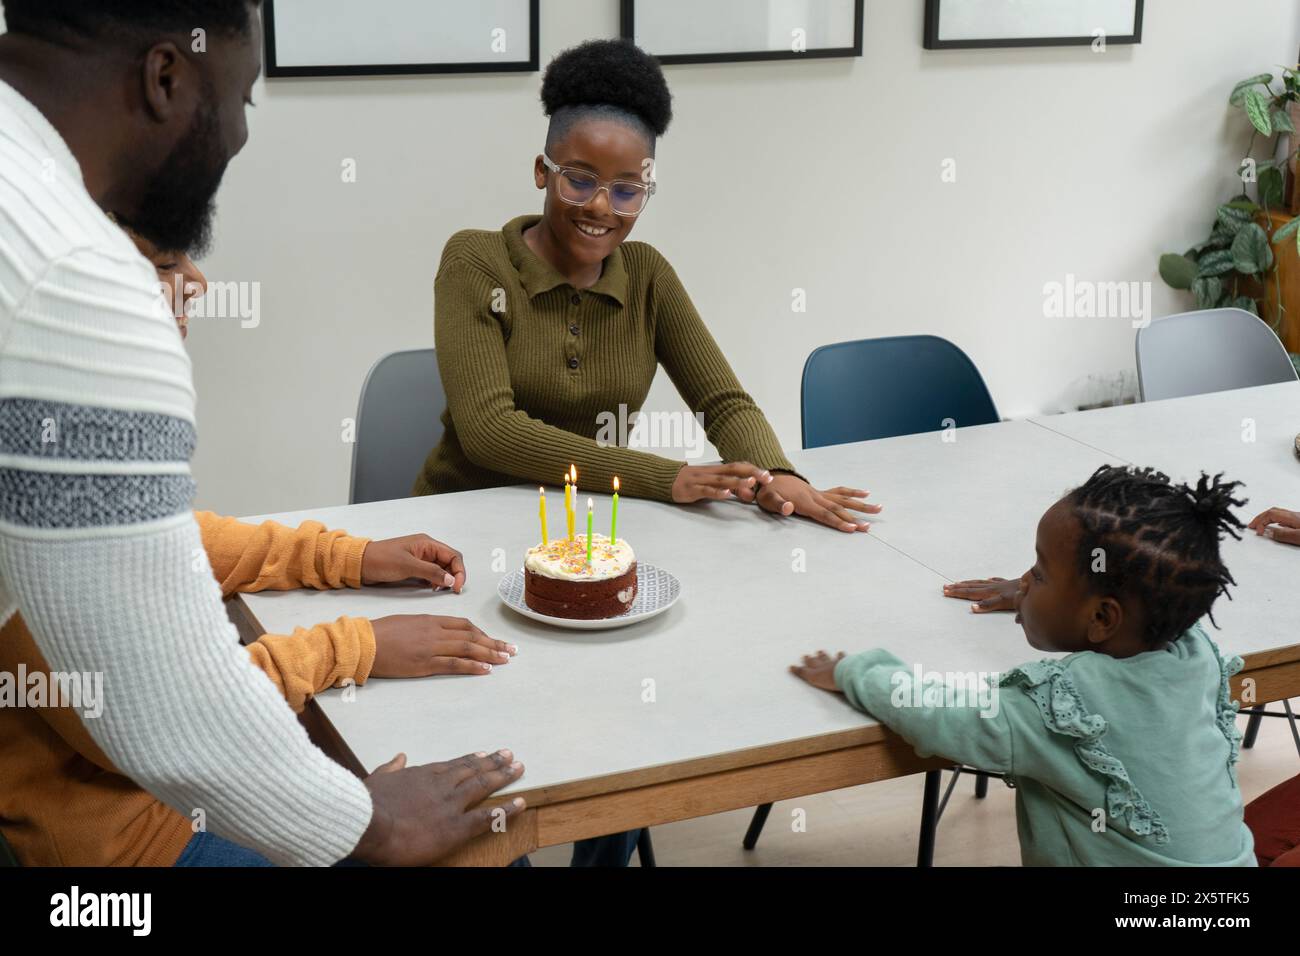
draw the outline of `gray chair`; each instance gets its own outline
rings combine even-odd
[[[370,370],[363,385],[357,413],[352,462],[349,501],[353,504],[409,497],[422,467],[431,450],[440,442],[443,431],[441,420],[446,404],[434,348],[391,353],[378,361]]]
[[[1156,320],[1138,332],[1136,339],[1136,356],[1141,401],[1154,401],[1228,390],[1296,381],[1297,373],[1288,354],[1274,332],[1259,318],[1246,310],[1225,308],[1179,314]]]
[[[1290,357],[1272,329],[1249,311],[1232,308],[1188,312],[1159,319],[1137,333],[1136,351],[1141,400],[1150,401],[1296,381],[1298,376]],[[1298,752],[1300,752],[1300,733],[1288,701],[1283,701],[1285,712],[1274,712],[1258,706],[1241,712],[1250,716],[1242,747],[1248,749],[1254,745],[1263,717],[1280,717],[1289,721]]]

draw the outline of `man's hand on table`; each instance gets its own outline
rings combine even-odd
[[[401,537],[371,542],[366,546],[362,559],[361,579],[363,585],[400,582],[414,579],[426,582],[434,588],[450,588],[459,594],[467,580],[462,554],[448,545],[423,534],[414,534]]]
[[[1300,512],[1292,511],[1280,508],[1272,508],[1255,517],[1247,526],[1257,534],[1279,542],[1294,545],[1300,545]]]
[[[969,580],[943,585],[943,596],[960,600],[972,601],[971,610],[975,613],[985,613],[1014,610],[1016,596],[1019,589],[1019,579],[996,578]]]
[[[791,665],[790,672],[814,687],[833,693],[842,693],[834,682],[834,672],[836,664],[846,656],[844,652],[839,652],[833,659],[824,651],[818,651],[815,655],[804,655],[802,665]]]
[[[427,615],[394,615],[372,620],[376,649],[370,676],[384,678],[414,678],[445,674],[484,675],[491,672],[493,665],[506,664],[517,652],[517,647],[490,638],[465,618]]]
[[[364,780],[373,801],[372,822],[351,856],[371,865],[396,866],[420,866],[433,864],[472,839],[489,831],[497,817],[511,818],[525,808],[523,798],[515,798],[496,805],[477,806],[489,796],[519,778],[525,770],[508,749],[489,754],[481,752],[450,761],[407,768],[405,754],[399,754]]]

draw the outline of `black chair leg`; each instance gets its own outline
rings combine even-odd
[[[655,867],[656,865],[649,827],[645,827],[641,829],[637,845],[637,849],[640,865],[643,867]]]
[[[989,779],[986,775],[976,774],[975,794],[976,798],[982,799],[987,797],[989,786]]]
[[[938,820],[939,793],[942,782],[942,770],[934,770],[926,773],[925,780],[921,824],[918,845],[917,866],[927,868],[933,866],[933,857]]]
[[[1263,718],[1262,708],[1252,708],[1248,712],[1250,715],[1242,744],[1242,749],[1249,749],[1254,746]]]
[[[742,845],[745,850],[751,850],[755,847],[773,805],[768,803],[757,807],[744,837]]]

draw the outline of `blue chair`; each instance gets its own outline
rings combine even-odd
[[[409,497],[426,458],[442,437],[441,417],[446,405],[434,348],[394,352],[380,359],[370,370],[363,385],[358,407],[351,473],[349,503],[355,504]]]
[[[931,335],[914,335],[838,343],[815,349],[805,364],[801,388],[801,420],[802,442],[804,449],[939,431],[949,428],[996,423],[1001,419],[983,378],[970,358],[950,341]],[[937,823],[962,772],[976,776],[976,797],[986,797],[989,778],[1003,775],[958,766],[941,800],[942,771],[926,772],[917,866],[931,866]],[[741,845],[747,850],[753,850],[773,804],[758,806]]]
[[[815,349],[806,362],[801,386],[802,442],[805,449],[943,430],[948,427],[961,427],[999,422],[997,409],[978,369],[963,351],[945,339],[927,334],[838,343]]]

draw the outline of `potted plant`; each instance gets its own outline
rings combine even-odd
[[[1294,166],[1300,143],[1294,119],[1300,99],[1300,67],[1282,69],[1280,90],[1274,88],[1275,76],[1269,72],[1238,82],[1229,99],[1230,105],[1242,111],[1253,127],[1250,144],[1239,170],[1245,188],[1254,183],[1255,198],[1244,192],[1218,207],[1209,237],[1183,254],[1166,254],[1160,258],[1159,271],[1165,282],[1173,288],[1192,292],[1198,310],[1232,306],[1249,311],[1265,320],[1280,335],[1286,315],[1280,274],[1273,246],[1293,242],[1300,254],[1300,216],[1293,216],[1296,208],[1287,209],[1287,200],[1300,198]],[[1268,158],[1256,159],[1253,153],[1261,137],[1272,146]],[[1300,371],[1300,354],[1292,353],[1292,360]],[[1274,283],[1275,295],[1269,296],[1268,282]]]

